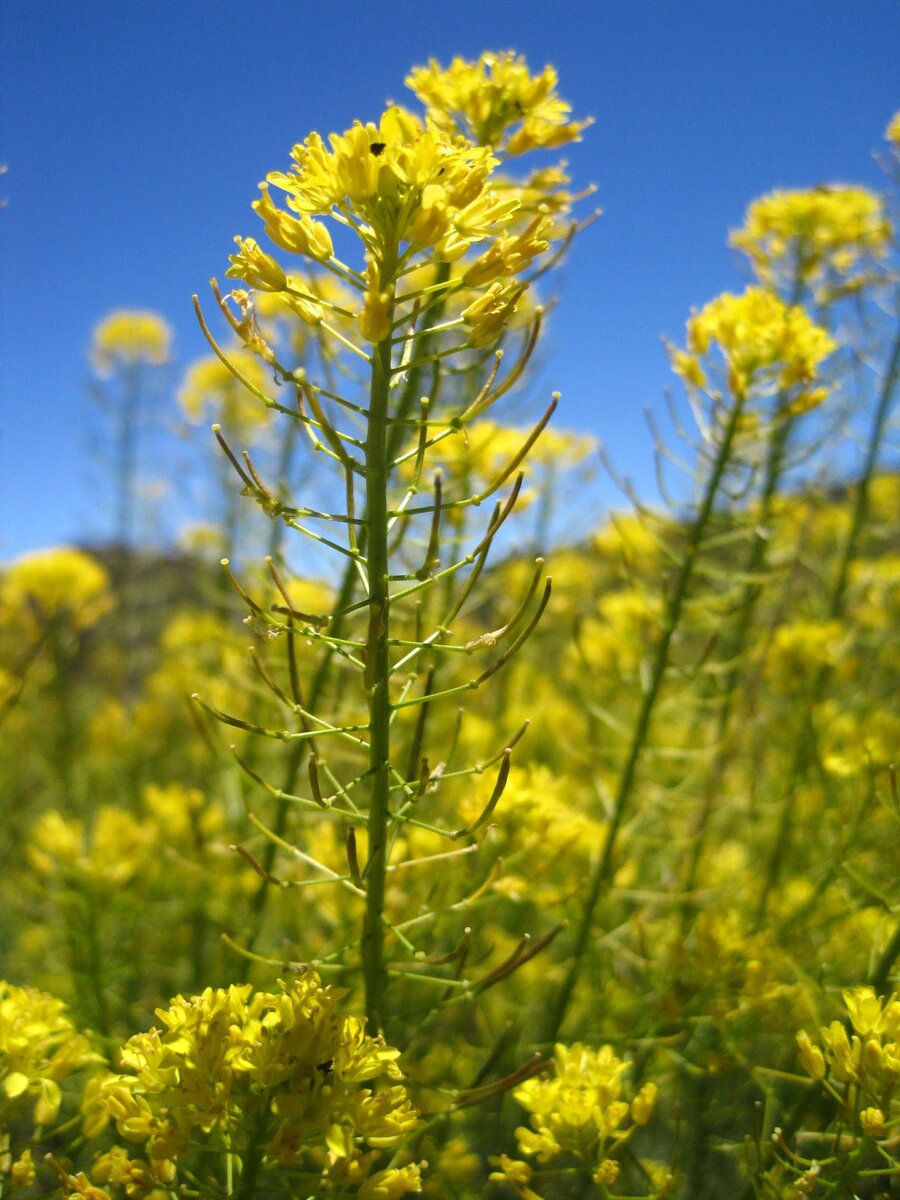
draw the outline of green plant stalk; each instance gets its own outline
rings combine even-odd
[[[425,367],[420,365],[409,372],[397,406],[397,420],[390,425],[387,435],[387,460],[392,461],[399,451],[404,432],[402,421],[410,416],[421,390]],[[332,621],[331,630],[335,636],[341,636],[344,626],[343,612],[352,603],[359,580],[356,561],[349,560],[344,570],[335,606],[336,617]],[[242,946],[247,950],[253,949],[262,931],[266,905],[272,888],[266,879],[262,879],[251,901],[253,925]],[[314,674],[307,696],[307,706],[315,712],[330,679],[335,652],[333,648],[326,648]],[[283,793],[294,792],[299,772],[310,746],[308,741],[295,741],[292,745],[282,786]],[[282,838],[286,832],[290,805],[285,799],[278,802],[273,831]],[[260,862],[267,874],[273,873],[278,843],[268,840]],[[430,397],[433,404],[438,392],[439,377],[436,364],[433,364]],[[435,306],[433,323],[440,324],[446,306],[446,299],[442,298]],[[359,535],[359,552],[365,556],[367,546],[367,526],[362,524]],[[438,281],[444,283],[449,276],[450,265],[442,262],[438,268]],[[422,345],[425,358],[429,353],[438,336],[430,335]]]
[[[734,663],[725,676],[722,702],[719,711],[713,743],[717,748],[709,774],[703,799],[691,832],[691,854],[683,889],[689,900],[682,909],[682,927],[686,926],[692,908],[689,898],[695,887],[709,828],[709,820],[716,797],[721,794],[721,784],[731,751],[727,742],[740,670],[740,663],[762,588],[751,579],[742,589],[732,636],[721,657]],[[765,566],[769,541],[763,532],[771,521],[772,505],[781,481],[790,436],[797,419],[790,411],[790,394],[780,389],[776,402],[775,414],[776,426],[769,443],[760,498],[760,514],[744,570],[748,578],[758,574]],[[798,258],[788,300],[790,307],[799,305],[804,294],[799,249]]]
[[[124,369],[123,393],[119,409],[116,433],[116,516],[115,537],[124,561],[116,565],[123,574],[127,571],[127,558],[133,548],[134,539],[135,491],[136,485],[138,430],[141,394],[138,365],[132,364]],[[122,587],[123,579],[119,577],[116,581],[117,586]]]
[[[829,603],[829,617],[834,620],[842,616],[847,582],[850,566],[856,553],[858,540],[868,514],[869,493],[886,427],[894,394],[900,375],[900,329],[895,337],[876,409],[861,477],[857,489],[850,527]]]
[[[617,838],[633,789],[638,765],[646,743],[652,715],[667,669],[672,639],[678,627],[705,531],[729,461],[739,421],[743,412],[745,397],[739,394],[735,399],[720,441],[698,513],[690,529],[684,555],[667,605],[665,625],[657,649],[650,678],[634,728],[626,760],[621,774],[601,856],[589,880],[587,895],[577,929],[568,971],[561,987],[549,1009],[541,1042],[554,1043],[557,1039],[577,981],[590,935],[597,904],[611,877]]]
[[[682,910],[682,923],[686,924],[692,908],[689,898],[695,888],[715,798],[721,794],[721,785],[732,747],[727,743],[743,654],[762,588],[758,582],[749,581],[741,590],[735,627],[723,653],[724,660],[733,662],[725,677],[722,701],[719,709],[714,738],[715,752],[702,802],[691,831],[691,854],[683,888],[688,900]],[[759,521],[743,571],[749,577],[758,575],[766,566],[768,539],[760,530],[766,529],[772,517],[772,506],[782,475],[789,439],[795,420],[787,411],[787,400],[783,397],[779,405],[779,423],[770,442],[760,500]]]
[[[89,890],[84,897],[87,909],[84,920],[84,925],[86,944],[86,971],[94,1006],[93,1022],[98,1033],[106,1042],[110,1039],[111,1025],[103,979],[103,952],[99,926],[98,900]]]
[[[368,822],[368,858],[365,870],[366,903],[361,947],[365,990],[365,1010],[369,1034],[378,1035],[383,1027],[385,982],[383,914],[386,872],[390,771],[390,704],[389,621],[388,496],[387,421],[391,374],[391,336],[374,346],[366,444],[366,534],[369,610],[365,679],[369,697],[369,768],[371,777]]]
[[[264,1164],[267,1129],[269,1118],[269,1098],[266,1094],[262,1107],[253,1122],[250,1145],[242,1163],[242,1169],[237,1185],[230,1194],[232,1200],[253,1200],[257,1192],[257,1183]]]
[[[862,475],[858,484],[851,522],[837,574],[829,599],[826,619],[839,619],[843,615],[847,583],[851,564],[856,556],[859,539],[867,517],[869,493],[900,372],[900,331],[895,338],[882,385],[869,439]],[[814,713],[822,697],[830,675],[828,664],[821,666],[813,679],[788,779],[788,787],[782,800],[776,836],[769,855],[757,908],[755,928],[760,928],[766,919],[769,896],[778,882],[791,833],[796,782],[805,774],[815,741]]]

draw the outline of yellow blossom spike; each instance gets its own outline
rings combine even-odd
[[[775,293],[761,287],[750,287],[741,295],[723,293],[691,316],[687,324],[688,351],[671,351],[673,369],[694,386],[704,386],[706,375],[698,360],[715,348],[720,352],[728,369],[729,386],[734,394],[743,394],[755,386],[775,386],[783,388],[812,383],[819,365],[837,346],[826,330],[815,324],[801,307],[786,305]]]
[[[783,282],[790,287],[794,275],[801,283],[812,284],[829,271],[846,276],[867,256],[883,258],[890,249],[892,231],[881,197],[865,188],[846,185],[832,185],[803,190],[773,192],[756,200],[749,206],[742,228],[731,233],[730,244],[748,254],[759,280],[770,285]]]
[[[426,106],[429,120],[446,131],[460,132],[482,145],[501,147],[509,157],[531,149],[557,147],[578,139],[591,120],[575,121],[570,120],[571,107],[557,95],[557,72],[548,65],[539,75],[532,75],[524,58],[507,51],[499,53],[487,52],[473,62],[456,56],[446,69],[433,59],[426,66],[414,68],[406,80],[407,85]]]
[[[109,376],[117,365],[131,366],[141,363],[159,367],[170,360],[173,333],[167,322],[155,312],[140,310],[115,310],[95,326],[91,350],[91,361],[101,376]]]

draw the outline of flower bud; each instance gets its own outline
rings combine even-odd
[[[810,1037],[804,1030],[796,1035],[800,1062],[809,1075],[815,1080],[820,1080],[824,1078],[826,1070],[824,1057],[820,1049],[812,1043]]]
[[[250,286],[261,290],[275,292],[283,290],[286,284],[286,276],[279,263],[259,247],[255,240],[236,237],[235,241],[239,248],[239,253],[229,257],[232,266],[225,272],[227,276],[241,279]]]
[[[860,1111],[859,1118],[863,1133],[867,1136],[878,1138],[884,1136],[886,1126],[884,1114],[880,1108],[870,1107]]]

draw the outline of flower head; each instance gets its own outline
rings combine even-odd
[[[84,1097],[85,1132],[92,1137],[113,1120],[120,1136],[132,1143],[144,1143],[151,1160],[176,1159],[186,1153],[194,1135],[199,1132],[244,1155],[253,1144],[264,1146],[266,1165],[289,1166],[321,1161],[321,1149],[327,1149],[329,1161],[356,1159],[359,1143],[374,1148],[397,1146],[418,1122],[402,1084],[397,1050],[365,1032],[362,1020],[338,1014],[339,992],[324,986],[312,972],[279,986],[279,993],[255,992],[249,984],[207,989],[200,995],[174,998],[167,1009],[157,1009],[160,1026],[131,1038],[120,1051],[124,1072],[100,1077]],[[417,1172],[409,1170],[371,1176],[371,1196],[398,1196],[416,1188]]]
[[[568,1047],[559,1043],[555,1048],[553,1077],[529,1079],[514,1090],[514,1097],[531,1113],[530,1128],[521,1127],[515,1131],[520,1150],[547,1163],[563,1152],[571,1153],[601,1173],[600,1177],[611,1182],[617,1172],[609,1154],[627,1136],[634,1125],[643,1125],[649,1120],[656,1097],[656,1087],[651,1084],[645,1085],[629,1104],[624,1098],[624,1077],[629,1065],[614,1054],[611,1045],[596,1050],[577,1043]]]
[[[815,380],[818,366],[836,347],[827,331],[815,324],[801,307],[787,305],[771,291],[758,287],[750,287],[741,295],[723,293],[691,316],[687,324],[688,351],[674,350],[672,358],[675,371],[695,386],[705,386],[707,376],[699,360],[714,349],[720,353],[728,369],[729,385],[734,394],[743,394],[755,387],[791,388],[799,384],[807,385]]]
[[[19,987],[0,981],[0,1090],[8,1103],[24,1100],[33,1105],[32,1115],[36,1125],[50,1125],[56,1120],[62,1099],[60,1083],[79,1068],[101,1061],[86,1038],[75,1029],[61,1000],[27,987]]]
[[[546,66],[540,74],[532,75],[523,56],[508,51],[499,53],[486,52],[473,62],[456,56],[446,69],[433,59],[426,66],[414,68],[406,80],[407,85],[425,105],[429,119],[445,131],[462,133],[478,144],[502,148],[507,156],[514,156],[536,148],[553,148],[577,140],[592,120],[572,121],[570,105],[559,97],[557,92],[558,76],[553,66]]]
[[[77,632],[91,627],[109,611],[113,603],[107,572],[96,560],[80,550],[63,546],[29,553],[12,562],[0,581],[0,608],[10,614],[28,614],[30,621],[42,628],[50,624],[61,622]]]
[[[829,271],[845,277],[867,257],[881,258],[888,252],[892,231],[880,196],[862,187],[843,185],[832,185],[803,190],[773,192],[753,202],[748,209],[743,227],[730,235],[731,244],[747,253],[760,280],[771,286],[777,283],[791,284],[794,278],[807,285],[817,283]]]
[[[517,198],[493,192],[487,182],[496,162],[490,151],[428,125],[396,105],[386,110],[377,124],[356,122],[350,129],[325,141],[315,132],[292,150],[294,165],[289,172],[270,173],[267,183],[285,192],[287,206],[301,218],[338,212],[351,215],[370,251],[383,253],[385,246],[409,243],[419,247],[434,247],[438,258],[451,260],[494,232],[494,227],[507,222],[518,205]],[[265,184],[262,199],[255,206],[273,230],[280,230],[283,216],[271,201]]]
[[[155,312],[140,310],[118,310],[109,314],[95,327],[91,351],[91,359],[98,372],[104,376],[110,375],[117,366],[131,366],[142,364],[158,366],[167,363],[171,354],[172,330],[166,321]]]

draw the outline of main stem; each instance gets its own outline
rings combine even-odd
[[[621,774],[601,856],[589,880],[587,894],[576,934],[568,971],[561,987],[549,1009],[541,1040],[552,1044],[557,1038],[574,991],[592,928],[596,907],[612,876],[615,850],[620,829],[633,789],[639,762],[646,744],[652,715],[668,668],[671,643],[679,623],[702,543],[720,486],[731,457],[733,442],[743,408],[744,396],[737,396],[725,425],[697,515],[689,531],[687,546],[668,602],[665,626],[658,644],[650,678],[634,728],[626,760]]]
[[[369,609],[365,680],[369,696],[370,788],[368,823],[368,857],[365,873],[366,902],[362,944],[366,1018],[370,1035],[380,1033],[383,1027],[385,982],[383,913],[385,886],[390,771],[389,614],[387,410],[391,377],[391,336],[374,346],[366,448],[366,533]]]

